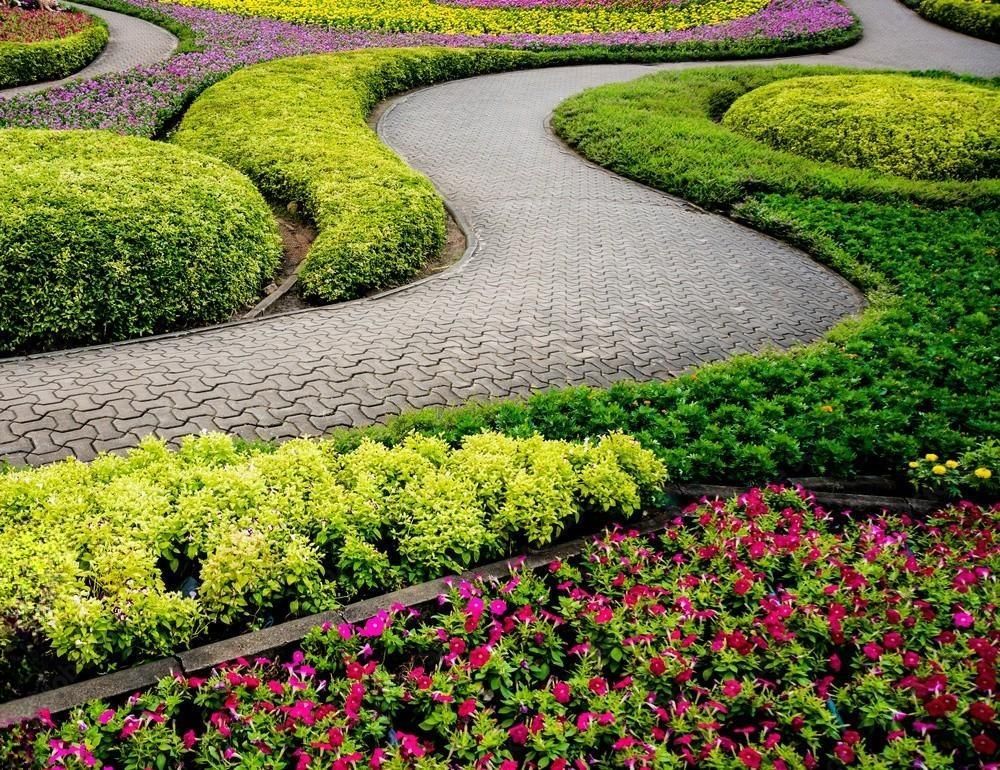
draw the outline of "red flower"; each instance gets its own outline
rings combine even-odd
[[[485,665],[489,661],[491,654],[489,650],[484,647],[477,647],[470,652],[469,659],[470,668],[478,669]]]
[[[451,637],[448,644],[450,653],[456,655],[460,655],[464,653],[466,649],[466,644],[464,640],[458,637]]]
[[[753,770],[757,770],[761,767],[762,755],[751,747],[745,747],[739,752],[738,757],[740,761],[744,766]]]
[[[989,724],[994,720],[995,714],[995,710],[987,703],[983,701],[977,701],[970,705],[969,710],[969,715],[978,721]]]
[[[855,752],[849,745],[843,742],[838,742],[834,749],[834,753],[839,760],[845,764],[851,764],[855,759]]]
[[[850,746],[854,746],[861,740],[861,736],[857,731],[853,730],[847,730],[843,734],[842,738],[844,742]]]
[[[997,749],[997,745],[995,741],[986,734],[980,734],[973,737],[972,744],[975,750],[979,753],[985,755],[991,755],[995,753]]]
[[[742,596],[749,592],[752,587],[752,582],[745,578],[740,578],[735,581],[733,588],[734,591],[737,595]]]
[[[517,723],[507,731],[512,742],[518,745],[524,745],[527,743],[529,736],[529,732],[527,726],[522,723]]]
[[[459,717],[464,718],[471,716],[475,712],[477,705],[477,701],[473,698],[468,698],[459,705],[457,711]]]
[[[886,649],[893,650],[897,649],[903,645],[904,641],[902,634],[896,631],[892,631],[885,634],[883,638],[883,644]]]
[[[613,619],[614,615],[613,611],[609,608],[603,606],[594,616],[594,621],[598,624],[605,624],[609,622]]]
[[[594,676],[588,683],[588,687],[593,694],[600,696],[607,694],[609,688],[606,680],[601,677]]]
[[[946,693],[932,699],[925,704],[925,709],[930,716],[937,717],[941,717],[955,710],[959,704],[956,696],[950,693]]]
[[[742,692],[742,684],[738,680],[730,679],[723,682],[723,693],[726,697],[733,698],[737,697]]]
[[[663,675],[666,670],[666,666],[662,658],[658,656],[654,656],[649,663],[649,670],[654,676],[659,677]]]

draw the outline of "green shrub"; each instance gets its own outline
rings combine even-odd
[[[29,643],[83,669],[107,668],[121,662],[181,649],[211,626],[259,624],[270,617],[323,610],[371,588],[388,590],[552,541],[567,526],[591,511],[628,517],[638,509],[641,497],[656,489],[666,476],[662,464],[628,437],[613,434],[584,445],[483,433],[469,438],[455,450],[439,439],[412,435],[393,448],[369,441],[344,454],[328,442],[299,438],[274,450],[239,446],[229,437],[216,434],[187,438],[176,453],[151,438],[125,457],[103,456],[87,465],[72,460],[0,475],[0,675],[0,696],[14,694],[28,678],[18,669]]]
[[[753,90],[737,99],[723,116],[722,125],[774,147],[811,158],[917,179],[974,179],[1000,176],[1000,91],[947,80],[888,74],[884,75],[836,75],[783,79]]]
[[[269,208],[248,180],[216,160],[172,146],[95,131],[67,132],[11,129],[0,131],[0,338],[0,351],[10,353],[116,340],[220,320],[255,299],[279,261],[280,244]]]
[[[963,33],[995,42],[1000,42],[1000,5],[994,0],[904,0],[904,3],[931,21]]]
[[[134,5],[126,0],[80,0],[81,4],[89,6],[108,10],[142,19],[165,29],[171,33],[179,40],[174,53],[200,52],[204,48],[196,40],[197,36],[193,28],[172,16],[149,7]]]
[[[80,31],[62,38],[26,43],[0,42],[0,89],[66,77],[78,71],[94,60],[107,44],[109,37],[108,27],[102,19],[92,16],[92,23]]]
[[[187,112],[173,140],[176,144],[218,157],[247,174],[269,198],[299,204],[320,229],[300,276],[304,296],[321,301],[341,300],[412,277],[443,248],[445,233],[444,208],[431,183],[384,146],[364,122],[370,109],[387,95],[432,82],[514,67],[520,60],[531,61],[531,54],[508,51],[472,51],[437,49],[402,49],[309,56],[271,62],[242,70],[208,89]]]

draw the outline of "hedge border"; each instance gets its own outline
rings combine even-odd
[[[205,673],[222,664],[240,657],[248,658],[284,649],[302,640],[312,629],[325,623],[358,623],[391,606],[420,607],[436,600],[452,579],[497,578],[506,576],[515,563],[535,571],[555,560],[567,558],[580,552],[587,542],[608,525],[603,525],[594,532],[517,556],[492,562],[466,571],[457,576],[441,577],[347,605],[339,609],[314,614],[200,646],[128,668],[0,704],[0,729],[33,717],[43,708],[57,715],[94,699],[115,699],[154,685],[160,678],[178,673],[188,676]],[[919,498],[878,496],[833,492],[813,492],[814,499],[823,506],[860,512],[891,510],[925,515],[941,507],[941,501]],[[628,524],[642,535],[661,530],[681,512],[683,503],[703,499],[728,499],[744,492],[744,487],[724,485],[680,485],[667,488],[680,504],[663,508],[640,520]],[[825,480],[830,486],[837,486],[836,480]]]
[[[905,5],[929,21],[964,34],[1000,44],[1000,3],[972,0],[901,0]]]
[[[134,5],[123,0],[73,0],[80,5],[84,5],[111,11],[144,20],[161,27],[175,36],[178,40],[178,45],[173,53],[177,54],[203,51],[204,47],[197,43],[197,34],[194,29],[171,16],[153,9]]]
[[[87,14],[92,21],[86,28],[66,37],[29,43],[0,42],[0,88],[11,88],[45,81],[62,79],[79,71],[92,62],[106,47],[110,36],[107,24],[94,14]]]

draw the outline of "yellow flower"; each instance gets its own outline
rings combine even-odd
[[[915,469],[919,467],[920,463],[916,461],[910,461],[908,464],[911,469]]]
[[[986,480],[992,478],[992,473],[990,469],[983,467],[979,467],[974,471],[974,475],[980,479]]]
[[[937,475],[943,475],[947,473],[947,468],[943,465],[938,464],[933,466],[932,472]]]
[[[935,462],[939,459],[937,454],[930,453],[925,455],[926,460],[931,462]]]
[[[959,465],[958,461],[952,460],[948,460],[945,464],[949,469],[953,469],[957,468]]]
[[[820,407],[821,411],[829,413],[834,411],[834,407],[831,405],[826,404],[828,405],[823,405]]]

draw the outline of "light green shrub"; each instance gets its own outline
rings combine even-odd
[[[780,80],[750,91],[734,101],[721,122],[727,127],[779,149],[816,159],[915,179],[962,180],[1000,176],[1000,91],[960,82],[892,74],[859,74],[818,76]]]
[[[177,147],[101,131],[58,131],[7,129],[0,133],[0,355],[124,339],[227,318],[234,311],[256,299],[279,262],[280,244],[270,209],[248,180],[218,161]]]
[[[967,34],[995,42],[1000,42],[1000,4],[994,0],[903,0],[904,3],[931,21]]]
[[[301,439],[290,441],[273,450],[240,448],[230,437],[214,434],[187,438],[177,452],[150,438],[125,457],[103,456],[88,464],[72,461],[0,474],[0,673],[11,667],[27,639],[46,646],[81,669],[105,668],[140,656],[163,654],[187,645],[210,625],[255,625],[267,619],[331,608],[341,599],[451,572],[534,545],[550,543],[566,525],[589,511],[634,514],[640,494],[652,491],[665,477],[663,466],[629,437],[614,435],[581,445],[535,438],[516,439],[490,433],[468,437],[456,450],[440,439],[412,435],[392,448],[366,440],[349,453],[336,452],[328,441]]]
[[[311,248],[301,274],[301,287],[308,298],[329,302],[346,299],[410,278],[444,247],[446,213],[431,183],[394,154],[365,123],[368,112],[383,97],[419,85],[502,69],[533,60],[531,53],[494,50],[423,49],[364,51],[279,60],[243,69],[205,91],[186,113],[173,139],[176,144],[218,157],[247,174],[270,199],[298,203],[317,225],[320,233]]]

